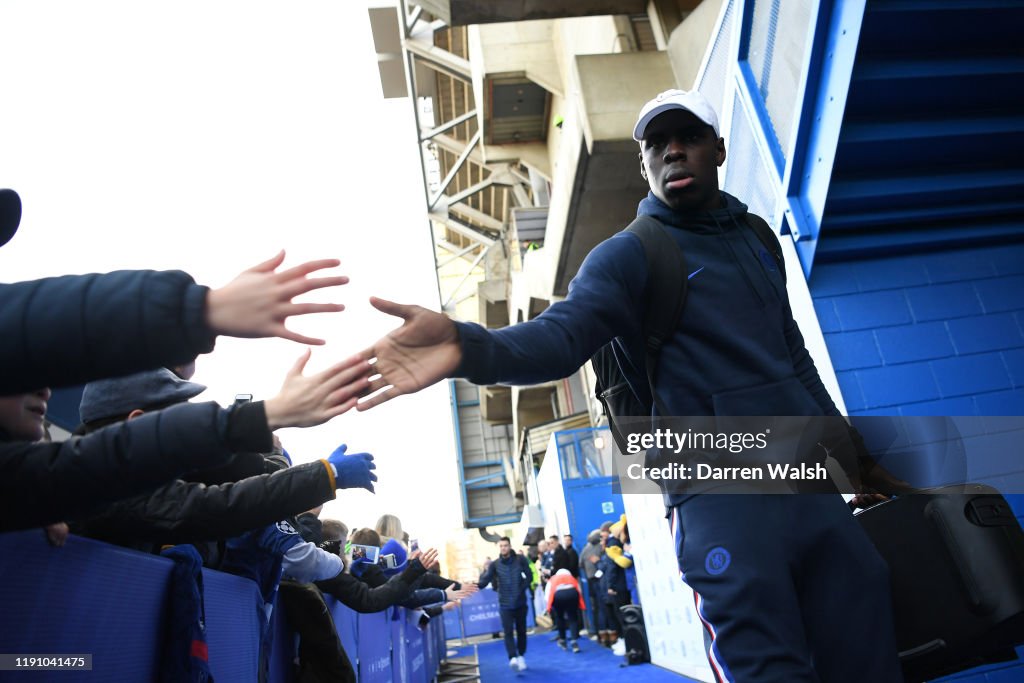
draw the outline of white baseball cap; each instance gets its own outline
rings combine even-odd
[[[633,139],[639,142],[643,139],[646,127],[656,116],[670,109],[680,109],[691,112],[699,119],[713,128],[717,137],[721,137],[717,115],[711,105],[699,91],[684,91],[676,89],[671,89],[661,93],[646,103],[642,108],[633,132]]]

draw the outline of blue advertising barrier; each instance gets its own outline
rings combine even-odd
[[[411,683],[427,683],[428,679],[425,653],[428,648],[426,641],[418,629],[419,613],[412,611],[407,611],[405,624],[406,634],[406,678],[401,680]],[[433,630],[443,634],[444,630],[438,628]],[[447,611],[446,615],[455,611]]]
[[[468,598],[463,600],[460,609],[463,627],[463,633],[466,637],[502,631],[497,592],[489,588],[485,588]]]
[[[344,650],[347,654],[351,664],[355,668],[357,661],[357,643],[358,639],[357,632],[357,613],[343,605],[331,596],[325,594],[325,601],[331,610],[337,632]]]
[[[443,614],[443,619],[446,633],[448,638],[456,639],[460,639],[464,637],[461,610],[457,608],[450,610],[446,610]]]
[[[407,651],[408,647],[405,631],[407,620],[405,614],[401,614],[396,607],[386,611],[390,615],[391,635],[392,678],[396,681],[408,681]]]
[[[457,611],[461,622],[463,638],[484,634],[496,633],[502,630],[500,611],[497,592],[490,588],[486,588],[463,600]],[[527,617],[527,626],[531,628],[535,625],[532,609],[528,608]],[[455,637],[449,630],[448,637]]]
[[[387,611],[370,614],[359,614],[357,618],[358,640],[357,646],[358,656],[358,674],[360,683],[372,683],[391,682],[391,651],[390,622]]]
[[[72,673],[75,681],[157,680],[169,597],[171,560],[71,535],[63,548],[50,547],[41,530],[0,533],[0,652],[35,654],[92,654],[92,670]],[[360,674],[359,682],[376,681],[425,683],[433,679],[445,654],[445,630],[443,619],[431,620],[424,631],[417,627],[420,612],[394,608],[379,614],[358,615],[329,596],[325,596],[345,651]],[[210,667],[216,679],[228,681],[255,681],[258,664],[259,632],[256,608],[260,593],[249,579],[204,569],[205,607]],[[280,609],[274,609],[270,683],[291,683],[296,638]],[[32,682],[66,681],[66,671],[32,671]],[[0,672],[0,681],[19,680],[15,673]]]

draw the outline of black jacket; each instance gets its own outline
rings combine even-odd
[[[397,604],[412,609],[440,602],[445,602],[446,596],[441,588],[436,587],[427,587],[420,585],[429,573],[419,575],[416,580],[411,586],[411,591],[402,599]],[[358,578],[372,588],[377,588],[386,584],[390,580],[379,565],[364,565]],[[417,564],[421,564],[418,560],[414,560]]]
[[[598,563],[598,567],[602,572],[600,579],[600,595],[603,602],[610,603],[616,603],[616,598],[629,600],[629,593],[625,570],[614,561],[607,549],[618,548],[621,555],[622,545],[617,538],[609,537],[607,541],[606,552]],[[615,596],[608,593],[609,589],[615,591]]]
[[[444,590],[453,586],[455,590],[460,590],[462,585],[458,582],[430,571],[428,571],[417,581],[415,587],[420,588],[438,588]]]
[[[139,271],[56,277],[0,286],[0,396],[43,388],[80,384],[93,380],[190,362],[196,355],[213,350],[215,336],[205,322],[207,287],[197,285],[187,273],[176,271]]]
[[[380,611],[388,607],[407,600],[412,591],[412,586],[427,571],[418,560],[412,560],[403,572],[373,587],[366,582],[347,573],[343,573],[334,578],[314,583],[324,592],[332,595],[348,607],[358,612],[368,613]]]
[[[551,573],[552,577],[559,570],[564,568],[572,572],[574,568],[570,561],[570,557],[564,548],[560,544],[555,546],[553,553],[553,561]]]
[[[461,589],[461,584],[431,571],[426,571],[418,576],[412,587],[417,589],[431,588],[444,590],[453,585],[456,591]],[[390,579],[380,565],[366,565],[361,570],[360,579],[373,587],[380,586]]]
[[[128,545],[139,548],[142,543],[155,545],[204,542],[235,536],[303,512],[334,498],[335,492],[326,463],[319,461],[293,467],[273,473],[246,478],[237,482],[211,486],[178,479],[150,493],[116,502],[97,516],[69,524],[74,533],[121,545]]]
[[[180,404],[59,443],[36,443],[8,441],[0,434],[0,531],[23,529],[86,516],[113,502],[151,490],[187,472],[227,463],[236,451],[269,451],[273,446],[261,401],[223,410],[215,402]]]
[[[570,546],[569,548],[565,549],[569,565],[566,567],[575,578],[579,579],[579,557],[577,552],[574,547]]]
[[[532,571],[525,557],[513,553],[507,558],[500,556],[490,564],[487,570],[482,574],[478,583],[479,587],[483,588],[491,583],[495,583],[499,598],[499,604],[502,609],[515,609],[526,605],[526,591],[532,580]]]

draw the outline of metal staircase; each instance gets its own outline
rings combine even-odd
[[[1024,34],[1024,1],[1014,0],[869,0],[866,7],[815,262],[839,261],[908,252],[1024,240]]]

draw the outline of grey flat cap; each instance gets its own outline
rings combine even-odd
[[[107,418],[125,415],[136,409],[144,410],[183,402],[205,391],[206,387],[200,384],[183,380],[165,367],[122,377],[91,382],[85,386],[80,405],[80,419],[85,423]]]

